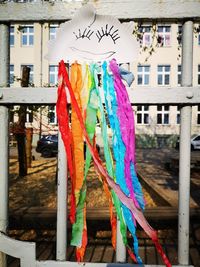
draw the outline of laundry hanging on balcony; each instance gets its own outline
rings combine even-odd
[[[136,232],[136,227],[138,223],[153,241],[166,266],[171,266],[159,243],[156,231],[147,222],[143,214],[145,204],[141,186],[136,173],[135,163],[135,140],[134,113],[123,81],[124,75],[118,64],[137,60],[138,52],[138,45],[131,32],[130,27],[122,25],[116,18],[96,14],[92,6],[88,5],[83,7],[71,21],[63,24],[57,34],[56,39],[50,42],[48,60],[59,62],[57,113],[59,128],[66,150],[71,181],[70,218],[72,225],[72,236],[71,245],[76,247],[77,261],[83,261],[87,242],[86,208],[87,176],[92,160],[100,176],[109,204],[112,233],[112,242],[114,249],[116,245],[116,215],[119,219],[122,238],[129,254],[134,262],[142,263],[138,250],[138,242]],[[100,124],[104,151],[105,165],[100,157],[96,148],[96,126],[97,120]],[[134,239],[132,246],[128,245],[126,230],[126,226]],[[112,148],[109,144],[107,131],[108,127],[112,130]],[[84,160],[84,142],[87,142],[86,155]],[[124,78],[132,79],[131,73],[127,72]],[[71,105],[71,120],[68,108],[69,101]],[[66,67],[66,63],[70,63],[68,70]]]

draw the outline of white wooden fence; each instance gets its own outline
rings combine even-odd
[[[59,139],[59,154],[58,159],[59,169],[58,178],[59,182],[58,191],[57,232],[57,261],[44,261],[40,262],[36,260],[35,243],[18,241],[10,239],[6,234],[8,223],[8,152],[9,142],[8,111],[9,105],[20,104],[54,104],[56,101],[56,88],[8,88],[9,44],[9,23],[19,21],[27,22],[34,21],[60,21],[70,19],[77,8],[81,7],[81,2],[69,2],[51,1],[50,3],[39,1],[34,3],[8,3],[0,4],[0,153],[1,157],[0,162],[0,252],[0,267],[6,267],[5,254],[20,258],[22,267],[44,267],[69,266],[73,267],[82,266],[97,266],[101,267],[110,266],[119,266],[118,262],[115,264],[97,263],[87,263],[81,264],[66,261],[66,228],[67,230],[66,219],[66,187],[65,180],[67,168],[65,162],[65,154],[61,139]],[[200,104],[200,87],[192,87],[192,80],[193,66],[192,62],[193,54],[193,21],[200,20],[200,1],[195,0],[191,1],[165,0],[130,0],[122,1],[103,0],[99,1],[88,1],[93,3],[100,14],[113,15],[121,19],[129,19],[133,20],[146,19],[180,20],[183,24],[182,65],[182,87],[171,88],[135,88],[130,90],[130,97],[134,104],[141,104],[156,105],[160,104],[177,105],[181,105],[180,149],[179,184],[178,243],[178,258],[179,266],[188,266],[189,262],[189,207],[190,185],[190,147],[191,119],[192,105]],[[118,231],[117,261],[121,262],[125,260],[124,250]],[[128,267],[133,265],[125,264],[119,264]]]

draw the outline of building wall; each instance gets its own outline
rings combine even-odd
[[[153,26],[156,30],[151,32],[151,35],[155,35],[152,46],[154,50],[150,56],[149,52],[150,50],[149,46],[144,52],[144,42],[141,41],[141,51],[138,62],[132,63],[129,65],[124,66],[134,73],[135,79],[131,87],[138,86],[138,65],[143,66],[150,66],[149,79],[149,83],[141,86],[151,87],[149,86],[159,87],[157,79],[158,71],[158,65],[170,65],[170,81],[168,86],[177,86],[178,82],[177,78],[178,74],[177,66],[181,64],[181,45],[179,45],[177,40],[178,34],[178,29],[179,25],[175,23],[170,24],[158,24]],[[14,28],[14,44],[11,48],[11,62],[14,66],[14,70],[15,82],[10,86],[20,86],[20,81],[17,79],[21,77],[21,65],[33,65],[33,86],[50,86],[49,75],[49,66],[58,64],[55,62],[49,62],[45,59],[48,49],[48,42],[50,34],[50,26],[54,25],[47,23],[35,23],[33,24],[27,24],[34,27],[34,41],[33,45],[23,46],[22,41],[23,25],[28,26],[26,25],[13,24]],[[136,132],[138,139],[150,143],[154,143],[162,136],[173,141],[168,141],[173,143],[179,133],[179,124],[177,124],[177,106],[169,106],[168,124],[157,124],[157,116],[158,112],[156,106],[152,106],[148,107],[148,123],[138,122],[138,117],[142,112],[138,110],[138,107],[133,107],[135,112],[136,124]],[[49,132],[55,132],[57,129],[56,123],[49,124],[48,113],[48,108],[44,109],[40,112],[34,112],[34,123],[27,123],[27,126],[33,127],[37,139],[41,127],[41,134],[45,134]],[[198,85],[198,65],[200,65],[200,54],[199,33],[194,33],[193,83],[194,87]],[[157,26],[170,26],[170,46],[159,46],[157,39],[158,35],[157,30]],[[200,124],[197,124],[197,107],[193,107],[192,122],[192,134],[200,134]],[[142,25],[143,26],[152,26],[151,23]],[[199,25],[195,23],[195,27],[199,28]],[[137,27],[136,23],[133,27]],[[56,23],[55,26],[59,24],[60,23]]]

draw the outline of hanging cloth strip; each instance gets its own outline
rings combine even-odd
[[[72,154],[72,141],[73,143],[72,137],[71,130],[69,126],[69,118],[67,108],[68,110],[68,103],[66,93],[63,89],[65,87],[63,77],[61,71],[61,69],[59,69],[58,76],[58,97],[56,105],[56,109],[58,121],[59,128],[63,141],[67,155],[67,159],[68,163],[67,165],[69,170],[71,181],[71,185],[70,206],[70,211],[69,215],[70,221],[73,224],[75,221],[76,205],[74,189],[74,170]]]
[[[121,190],[119,185],[115,183],[115,182],[109,175],[103,166],[102,162],[96,150],[92,146],[84,124],[83,118],[72,89],[65,66],[64,61],[59,62],[59,72],[62,76],[65,84],[62,83],[61,91],[58,91],[60,95],[66,98],[65,85],[68,89],[70,94],[71,100],[72,105],[73,105],[76,112],[87,144],[94,161],[96,167],[104,179],[108,184],[115,192],[121,201],[131,212],[135,219],[144,230],[149,237],[151,238],[155,245],[163,260],[167,267],[171,267],[171,264],[165,254],[158,240],[157,232],[149,225],[144,216],[141,210],[137,207],[132,199],[125,195],[123,191]],[[60,100],[60,96],[58,96],[58,100]],[[59,105],[61,103],[56,103]],[[57,115],[60,116],[60,114]]]
[[[120,128],[120,124],[117,116],[118,106],[114,88],[113,75],[109,75],[107,69],[107,64],[105,61],[102,66],[103,70],[103,86],[105,98],[106,109],[108,113],[108,117],[113,134],[113,151],[116,163],[116,172],[117,182],[124,193],[128,196],[130,195],[130,191],[125,178],[125,158],[126,148],[123,142]],[[142,263],[141,259],[138,252],[138,242],[136,234],[136,228],[134,220],[130,210],[126,206],[122,204],[123,217],[124,217],[127,226],[134,240],[133,244],[135,256],[138,263]],[[129,123],[123,127],[129,128]],[[129,186],[133,186],[130,183]],[[121,234],[124,235],[124,233]]]
[[[86,198],[86,192],[84,180],[84,145],[82,129],[80,126],[79,120],[72,104],[71,109],[72,109],[71,118],[71,130],[73,138],[73,158],[74,162],[73,163],[75,168],[74,171],[74,185],[76,204],[76,222],[72,226],[72,237],[71,244],[76,246],[76,255],[78,261],[82,261],[85,251],[87,244],[87,237],[86,214],[86,205],[84,201],[81,200]],[[82,113],[81,91],[83,86],[82,75],[82,69],[80,64],[75,63],[71,65],[71,84],[78,106]]]
[[[119,120],[121,132],[122,139],[124,144],[126,148],[125,155],[125,171],[126,183],[130,193],[130,197],[132,198],[134,202],[136,207],[139,208],[144,209],[144,205],[145,207],[143,196],[142,189],[135,172],[135,135],[134,122],[133,111],[128,96],[126,89],[121,79],[118,66],[115,60],[111,60],[109,67],[113,74],[114,80],[114,86],[116,93],[118,107],[117,108],[117,113]]]
[[[91,69],[92,77],[93,75],[96,91],[95,90],[96,94],[95,93],[96,98],[96,102],[98,102],[98,110],[97,115],[100,123],[103,141],[104,147],[104,155],[106,163],[106,167],[110,176],[114,179],[115,179],[114,169],[112,156],[111,153],[109,146],[107,135],[107,128],[105,116],[103,106],[99,92],[98,83],[98,75],[100,68],[97,64],[91,64],[90,69]],[[117,221],[113,208],[113,201],[115,206],[118,213],[120,213],[120,216],[123,220],[121,213],[120,207],[120,203],[116,195],[112,189],[110,193],[110,191],[107,184],[103,179],[103,184],[104,190],[108,199],[109,205],[110,216],[110,220],[112,232],[112,244],[115,250],[116,248],[116,237]],[[121,227],[125,229],[125,227],[124,222]],[[96,129],[96,124],[95,127]]]

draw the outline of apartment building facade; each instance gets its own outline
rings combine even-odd
[[[135,78],[131,87],[160,87],[161,91],[163,87],[180,86],[181,78],[181,43],[182,29],[181,25],[175,22],[165,23],[158,23],[150,22],[142,24],[133,23],[133,33],[137,38],[140,45],[140,54],[138,62],[124,64],[123,67],[133,72]],[[12,24],[10,28],[10,86],[20,87],[20,81],[23,65],[29,66],[31,70],[30,75],[30,86],[35,86],[48,87],[57,85],[57,62],[49,62],[45,59],[48,49],[48,41],[55,38],[57,30],[59,26],[59,22],[51,23],[37,23],[28,24]],[[173,145],[179,135],[180,115],[180,107],[174,106],[134,106],[133,102],[133,108],[135,113],[136,131],[138,146],[154,146]],[[35,140],[37,140],[40,134],[54,133],[57,129],[57,123],[55,110],[55,106],[38,108],[38,112],[32,112],[31,107],[27,113],[27,127],[33,127],[34,131]],[[194,32],[194,38],[193,79],[193,86],[200,86],[200,25],[195,23]],[[192,122],[192,134],[200,134],[200,106],[193,107]]]

